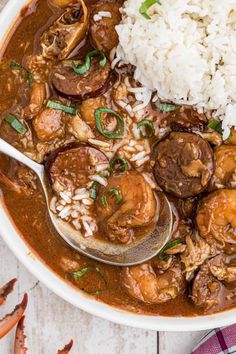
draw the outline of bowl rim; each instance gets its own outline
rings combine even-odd
[[[236,314],[236,309],[232,309],[222,312],[206,316],[186,317],[169,317],[149,315],[142,315],[129,312],[113,307],[90,297],[71,286],[49,268],[39,257],[36,253],[32,251],[16,228],[13,221],[6,210],[2,195],[0,195],[0,235],[13,253],[26,268],[30,272],[52,291],[66,301],[78,308],[98,317],[123,325],[149,330],[164,331],[195,331],[211,329],[212,328],[230,325],[235,322]],[[8,2],[0,14],[0,53],[5,41],[17,19],[21,9],[30,2],[28,0],[8,0]]]

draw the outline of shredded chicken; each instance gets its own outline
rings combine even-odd
[[[231,283],[236,282],[236,266],[235,262],[229,262],[231,261],[227,259],[231,257],[228,257],[223,254],[221,254],[209,261],[209,268],[213,276],[219,280],[227,283]]]
[[[181,254],[181,260],[184,264],[185,266],[184,273],[186,274],[186,278],[189,282],[193,277],[194,273],[202,263],[210,257],[214,255],[215,253],[214,247],[210,246],[206,241],[199,236],[200,235],[195,234],[195,239],[192,238],[194,237],[187,236],[186,239],[186,247],[185,251]]]
[[[87,140],[95,137],[93,133],[92,130],[86,122],[81,119],[77,114],[76,116],[72,117],[68,122],[68,129],[70,133],[74,135],[74,137],[80,141],[85,142],[89,141]]]

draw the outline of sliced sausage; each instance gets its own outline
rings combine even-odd
[[[46,165],[46,170],[53,187],[56,192],[67,189],[73,189],[81,187],[85,187],[88,182],[91,180],[88,178],[96,173],[96,165],[101,164],[108,163],[107,157],[103,153],[96,149],[89,146],[83,145],[79,146],[71,145],[57,150],[50,155],[47,160]]]
[[[154,174],[158,184],[167,192],[181,198],[185,198],[197,195],[206,189],[214,170],[213,151],[208,143],[196,134],[178,132],[172,132],[168,137],[156,145],[153,152],[154,166]]]
[[[196,111],[189,107],[186,107],[182,106],[169,114],[165,120],[166,124],[170,126],[171,130],[175,131],[184,132],[188,132],[203,131],[207,123],[207,119],[205,115],[204,114],[200,114]]]
[[[110,65],[108,60],[103,68],[99,66],[99,58],[93,57],[91,60],[91,65],[89,70],[84,74],[77,74],[70,65],[69,67],[67,62],[63,62],[53,69],[51,76],[52,83],[58,92],[66,96],[73,97],[79,99],[84,99],[99,96],[103,94],[111,87],[112,79],[110,75]]]
[[[91,39],[93,44],[98,50],[102,50],[106,52],[110,52],[112,48],[116,47],[119,41],[118,39],[118,35],[114,27],[119,24],[121,20],[121,15],[119,9],[122,5],[122,1],[111,1],[103,1],[97,4],[92,12],[90,16],[90,31]],[[100,17],[99,14],[100,12],[107,13],[107,16]]]
[[[202,307],[208,310],[209,309],[216,306],[220,303],[222,295],[223,289],[223,284],[214,277],[210,271],[208,263],[204,263],[201,267],[193,282],[192,291],[192,295],[191,297],[195,305],[199,307]]]

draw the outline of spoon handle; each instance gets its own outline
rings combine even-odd
[[[5,154],[21,163],[25,165],[31,169],[40,177],[42,176],[43,170],[44,169],[43,166],[33,161],[26,156],[22,153],[9,144],[7,142],[0,138],[0,153],[1,153]]]

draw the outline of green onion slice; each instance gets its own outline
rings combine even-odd
[[[171,248],[174,247],[179,244],[183,244],[184,242],[182,240],[178,239],[176,240],[174,240],[167,243],[161,250],[158,254],[158,258],[162,260],[166,260],[164,259],[168,258],[168,255],[165,254],[166,251]]]
[[[154,136],[155,134],[155,128],[154,130],[153,122],[147,119],[144,119],[139,122],[138,121],[137,128],[139,128],[143,126],[146,128],[146,135],[144,135],[142,134],[144,133],[140,132],[140,137],[143,138],[150,138]]]
[[[155,103],[155,105],[159,110],[161,112],[166,113],[171,112],[176,110],[177,106],[173,104],[161,103]]]
[[[111,109],[107,108],[99,108],[95,110],[94,114],[97,128],[100,133],[105,137],[109,139],[119,139],[123,137],[124,131],[124,119],[116,112]],[[107,113],[115,116],[115,117],[117,121],[117,129],[113,132],[106,132],[102,124],[102,113]]]
[[[9,114],[5,119],[6,122],[10,124],[10,126],[14,129],[20,134],[25,134],[27,130],[25,126],[21,123],[15,115]]]
[[[56,110],[60,110],[71,115],[76,115],[78,113],[78,109],[74,108],[75,107],[65,105],[61,103],[52,100],[48,100],[46,106],[48,108],[54,109]]]
[[[151,6],[152,6],[157,3],[157,4],[161,5],[161,4],[160,0],[145,0],[141,5],[139,9],[139,13],[144,17],[147,19],[151,19],[151,18],[147,13],[147,12]]]
[[[29,85],[31,86],[33,82],[33,76],[31,72],[26,69],[20,64],[14,61],[13,60],[10,64],[10,67],[14,70],[22,70],[22,72],[24,72],[27,78]]]
[[[104,287],[100,289],[91,291],[83,289],[83,291],[89,294],[93,295],[97,295],[105,291],[105,289],[106,291],[108,286],[107,281],[99,267],[93,265],[90,265],[83,267],[72,273],[73,276],[76,281],[81,278],[88,274],[88,273],[92,271],[96,271],[100,277],[104,285]]]
[[[106,64],[106,62],[107,60],[104,52],[98,50],[94,50],[86,54],[85,61],[85,63],[80,66],[78,66],[74,63],[76,62],[72,62],[72,67],[75,73],[80,74],[80,75],[84,74],[90,69],[91,63],[91,58],[94,57],[100,56],[101,58],[99,62],[99,65],[102,69]]]
[[[102,172],[98,175],[100,176],[103,177],[107,177],[105,178],[109,177],[109,173],[107,172]]]
[[[99,184],[95,181],[92,185],[90,189],[90,195],[89,193],[90,198],[94,199],[94,201],[97,197],[97,194],[99,186]]]
[[[221,134],[222,134],[223,130],[222,127],[222,121],[217,120],[215,119],[211,119],[208,124],[208,128],[210,128]]]
[[[19,70],[23,69],[22,65],[14,61],[13,60],[10,64],[10,67],[14,70]]]
[[[110,168],[108,169],[112,172],[119,172],[123,173],[127,171],[129,167],[128,161],[124,158],[119,157],[115,157],[109,162]]]
[[[103,207],[107,207],[108,203],[107,202],[107,194],[114,194],[116,198],[116,203],[119,204],[121,202],[122,198],[121,194],[119,190],[115,188],[110,188],[112,189],[109,189],[104,192],[103,193],[101,197],[101,200]]]

